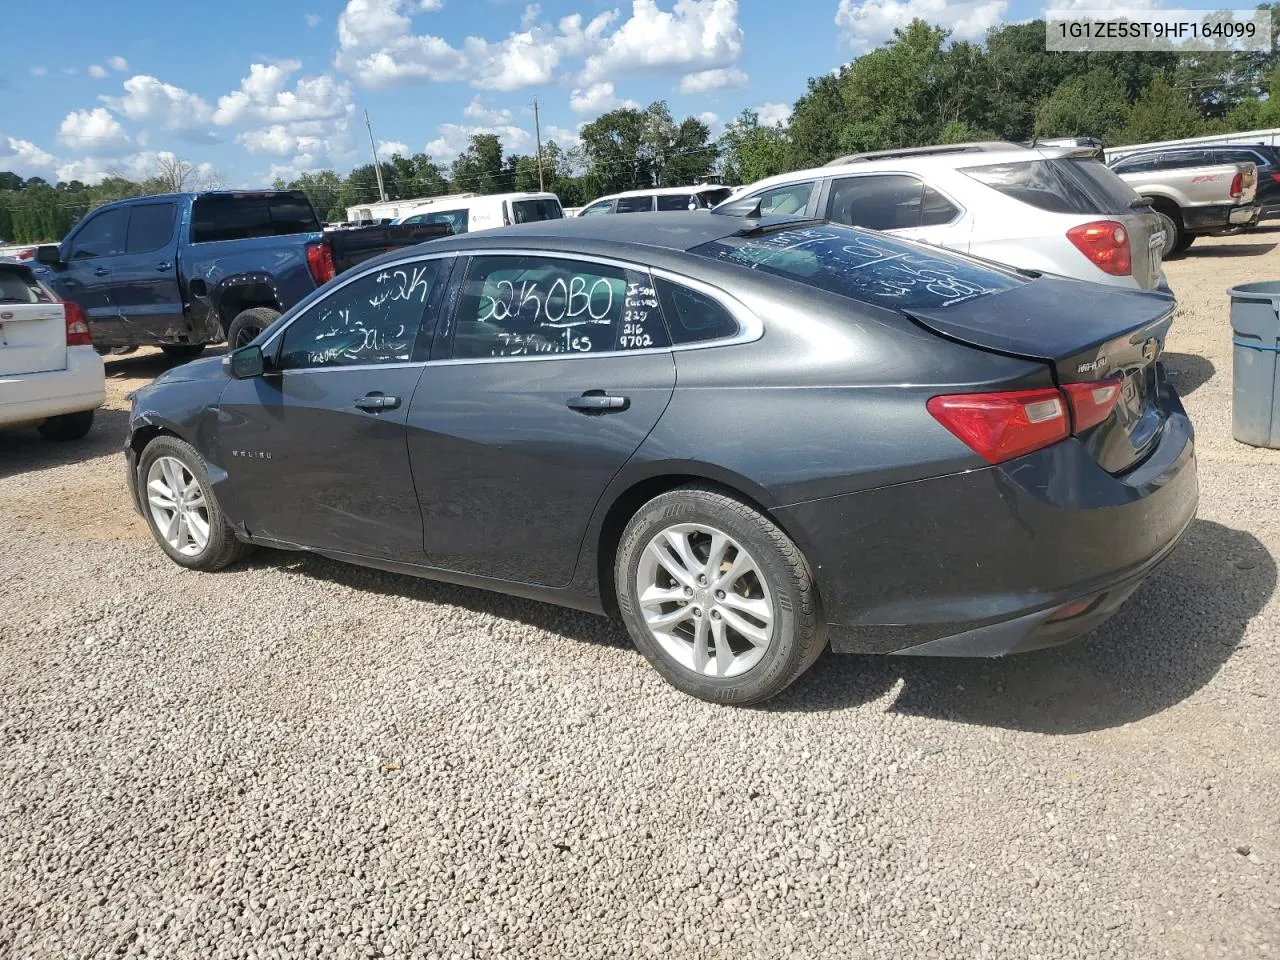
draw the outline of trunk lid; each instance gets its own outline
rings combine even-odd
[[[15,264],[0,264],[0,377],[56,371],[66,369],[66,327],[64,307],[36,279],[27,266]]]
[[[1049,364],[1059,385],[1114,380],[1122,385],[1117,406],[1103,422],[1080,433],[1079,438],[1106,471],[1117,474],[1135,465],[1154,445],[1166,415],[1160,400],[1164,377],[1159,363],[1175,308],[1174,300],[1166,295],[1120,289],[1049,277],[1045,277],[993,295],[942,307],[909,308],[906,312],[916,322],[934,333],[971,347]]]

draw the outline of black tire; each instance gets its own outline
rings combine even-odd
[[[233,320],[226,333],[228,347],[233,350],[248,344],[280,316],[280,312],[268,307],[253,307],[240,312]]]
[[[151,441],[143,450],[138,462],[138,488],[144,515],[149,529],[159,545],[174,562],[189,569],[211,572],[225,568],[252,551],[252,546],[237,539],[214,495],[208,472],[201,458],[191,445],[173,436],[163,435]],[[194,554],[181,553],[170,544],[159,529],[148,500],[148,474],[153,464],[161,457],[170,457],[180,461],[198,482],[204,495],[209,531],[209,538],[203,550]]]
[[[1162,259],[1166,259],[1177,250],[1177,245],[1185,235],[1182,230],[1180,216],[1176,210],[1172,211],[1156,208],[1154,212],[1159,218],[1166,234],[1165,242],[1162,251]]]
[[[818,659],[826,645],[826,632],[811,571],[799,549],[780,528],[755,509],[715,489],[694,485],[666,492],[643,505],[626,526],[617,551],[614,574],[619,608],[633,642],[655,669],[676,688],[689,695],[718,704],[743,706],[767,700],[785,690]],[[640,609],[637,577],[641,559],[649,543],[663,530],[680,523],[703,524],[723,532],[741,544],[754,560],[773,599],[774,634],[759,662],[733,678],[710,676],[683,665],[667,652],[651,632]]]
[[[189,360],[198,356],[205,350],[206,344],[162,344],[161,348],[167,357],[176,360]]]
[[[38,430],[44,439],[58,442],[78,440],[87,435],[91,428],[94,420],[95,411],[91,410],[51,417],[38,425]]]
[[[1174,248],[1174,253],[1181,253],[1186,251],[1194,243],[1197,238],[1196,234],[1183,233],[1179,238]]]

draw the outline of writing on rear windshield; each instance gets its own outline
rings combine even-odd
[[[833,225],[780,230],[760,237],[728,237],[696,247],[690,252],[797,280],[846,297],[890,308],[930,307],[945,306],[1004,291],[1025,282],[1013,275],[941,252],[934,253],[881,234]]]

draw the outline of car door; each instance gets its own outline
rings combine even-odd
[[[827,204],[827,217],[835,222],[894,233],[910,239],[964,251],[969,249],[972,224],[967,222],[959,206],[921,178],[909,174],[887,173],[836,178],[831,184]]]
[[[99,346],[127,345],[129,341],[123,327],[123,322],[112,296],[112,268],[117,257],[124,252],[128,222],[128,207],[110,207],[88,214],[63,243],[61,253],[62,262],[46,279],[60,297],[78,303],[85,312],[94,343]]]
[[[440,340],[445,359],[428,367],[409,412],[409,454],[424,520],[424,549],[428,565],[462,573],[553,587],[569,583],[589,519],[603,491],[654,427],[670,400],[675,385],[675,366],[649,275],[641,269],[560,254],[515,254],[472,257],[455,298],[458,305]]]
[[[219,400],[216,462],[228,473],[229,514],[242,517],[252,535],[323,551],[410,562],[422,561],[422,524],[405,441],[406,417],[429,351],[438,297],[453,260],[437,256],[366,271],[341,284],[307,308],[263,346],[271,367],[261,378],[230,381]]]
[[[124,252],[114,259],[111,288],[115,306],[123,321],[123,328],[132,340],[139,343],[173,339],[188,332],[177,272],[178,206],[175,200],[159,200],[154,202],[141,202],[128,208],[129,217]]]

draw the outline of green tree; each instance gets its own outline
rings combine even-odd
[[[1199,134],[1203,128],[1203,119],[1192,106],[1185,92],[1174,89],[1163,76],[1157,76],[1133,105],[1128,122],[1122,133],[1121,142],[1125,144],[1140,143],[1189,137]]]
[[[841,93],[841,79],[835,75],[825,74],[807,80],[807,90],[795,103],[788,127],[790,142],[788,166],[794,169],[820,165],[834,158],[840,151],[840,133],[844,117],[844,105]]]
[[[510,191],[510,173],[504,165],[501,141],[496,134],[485,133],[472,135],[468,147],[452,164],[451,178],[457,190],[486,194]]]
[[[1122,132],[1129,118],[1130,108],[1122,79],[1115,74],[1102,68],[1095,68],[1086,74],[1073,77],[1065,81],[1048,97],[1040,103],[1036,111],[1035,134],[1042,137],[1081,136],[1097,137],[1108,143],[1114,142],[1116,136]]]
[[[723,179],[730,184],[750,183],[786,171],[790,145],[786,133],[780,125],[768,126],[761,125],[757,111],[745,109],[726,129],[719,143]]]
[[[645,113],[632,108],[620,108],[606,113],[584,126],[580,134],[583,157],[587,166],[587,180],[590,185],[588,192],[597,195],[653,186],[652,160],[646,149],[646,132],[648,126]]]

